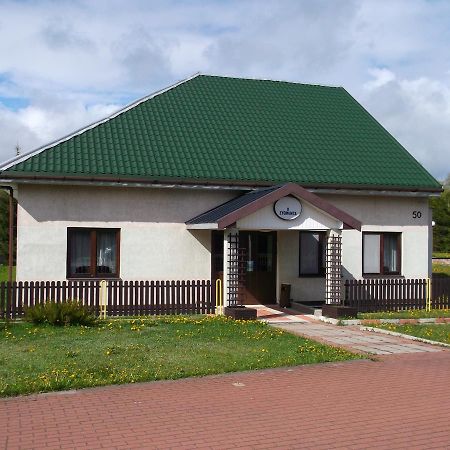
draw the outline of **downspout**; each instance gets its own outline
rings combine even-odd
[[[13,210],[14,206],[13,201],[13,188],[10,186],[0,186],[0,188],[9,191],[9,220],[8,253],[8,280],[11,287],[13,280],[13,225],[14,215]]]

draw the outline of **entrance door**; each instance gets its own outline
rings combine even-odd
[[[212,231],[211,238],[211,277],[213,285],[217,279],[221,279],[223,283],[223,264],[224,242],[224,231]]]
[[[276,232],[249,232],[239,231],[239,246],[245,256],[244,264],[246,271],[245,276],[244,303],[249,304],[270,304],[276,302]],[[213,284],[219,278],[223,280],[223,249],[224,235],[223,231],[213,231],[211,237],[211,276]]]
[[[245,304],[267,304],[276,303],[276,249],[277,237],[276,232],[253,232],[239,231],[239,245],[241,249],[245,249],[245,265],[246,269],[245,280]]]

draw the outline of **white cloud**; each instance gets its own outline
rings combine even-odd
[[[96,121],[119,109],[118,105],[95,105],[88,107],[79,102],[66,102],[64,103],[46,103],[41,106],[35,105],[24,108],[14,112],[4,108],[0,108],[0,144],[2,160],[6,160],[15,156],[15,146],[19,145],[23,153],[74,131],[89,123]]]
[[[370,91],[379,88],[396,79],[395,74],[389,70],[385,68],[380,69],[378,68],[374,68],[369,70],[369,74],[373,76],[374,79],[369,81],[364,84],[364,87]]]
[[[0,109],[0,161],[9,155],[17,140],[28,150],[110,112],[113,107],[146,94],[199,71],[217,74],[268,78],[343,86],[360,101],[436,176],[442,178],[450,171],[446,142],[450,129],[447,113],[450,106],[448,46],[450,39],[450,3],[442,1],[412,0],[395,0],[387,2],[376,0],[279,0],[190,1],[98,0],[18,2],[0,0],[0,98],[25,98],[28,104],[20,109]]]
[[[373,114],[382,121],[383,125],[423,164],[431,170],[438,177],[443,180],[450,170],[450,150],[448,144],[450,140],[450,83],[444,83],[424,78],[410,80],[406,79],[395,79],[394,75],[387,83],[383,83],[376,86],[372,85],[364,99],[364,103]]]

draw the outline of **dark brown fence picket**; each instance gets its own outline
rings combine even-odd
[[[156,281],[155,286],[155,305],[154,314],[158,315],[161,314],[161,291],[160,282],[158,281]]]
[[[171,313],[170,297],[171,295],[171,283],[168,281],[166,281],[165,284],[165,314],[170,315]]]

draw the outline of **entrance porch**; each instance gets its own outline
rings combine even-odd
[[[249,304],[271,304],[280,302],[282,283],[292,287],[291,298],[305,302],[317,301],[332,304],[341,303],[341,233],[344,227],[360,230],[362,224],[351,216],[322,199],[297,185],[290,183],[285,185],[255,190],[234,199],[186,222],[188,229],[211,229],[211,280],[222,279],[224,306],[235,306]]]
[[[330,230],[255,231],[232,229],[234,230],[212,231],[211,275],[213,283],[219,278],[224,284],[228,282],[228,291],[237,295],[237,305],[257,305],[284,304],[290,300],[305,304],[324,304],[328,298],[328,303],[338,303],[331,300],[333,276],[340,275],[335,282],[340,294],[341,239],[339,234]]]

